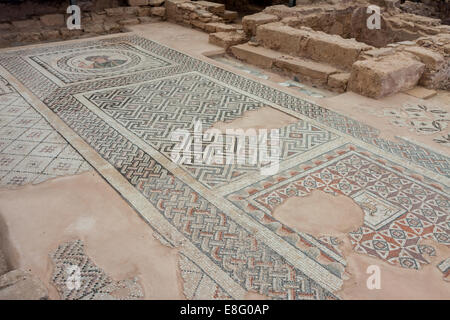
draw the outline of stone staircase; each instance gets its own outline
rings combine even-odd
[[[233,38],[229,37],[220,45],[237,58],[260,67],[277,71],[334,91],[341,92],[350,90],[369,97],[378,98],[410,89],[418,84],[428,88],[448,88],[450,75],[450,57],[448,48],[450,47],[450,27],[438,25],[434,19],[401,14],[387,15],[386,21],[400,21],[411,26],[409,31],[415,30],[417,34],[413,36],[411,32],[402,34],[397,33],[397,37],[413,37],[417,39],[390,43],[382,49],[377,46],[387,40],[373,37],[373,41],[358,41],[353,37],[372,38],[371,34],[358,34],[358,25],[353,21],[348,21],[352,11],[357,13],[357,21],[366,17],[359,17],[360,11],[350,0],[345,5],[331,8],[320,5],[294,7],[278,6],[268,7],[263,12],[243,17],[242,22],[242,29],[245,36]],[[216,43],[216,35],[212,34],[209,41]],[[377,36],[382,37],[384,31],[382,27]],[[401,23],[395,24],[391,23],[389,28],[396,27]],[[366,43],[374,43],[374,47]]]

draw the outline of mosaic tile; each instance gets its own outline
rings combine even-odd
[[[75,241],[62,243],[51,256],[54,266],[53,276],[51,280],[58,291],[62,299],[67,300],[132,300],[141,299],[143,295],[142,287],[137,283],[137,279],[132,279],[116,281],[109,276],[101,269],[86,255],[83,242],[80,239]]]
[[[53,158],[59,155],[64,148],[66,146],[62,144],[49,143],[47,142],[42,142],[29,154],[33,156],[51,157]]]
[[[5,186],[11,187],[15,187],[31,183],[39,176],[36,173],[24,172],[11,171],[8,173],[0,179],[0,185]]]
[[[227,197],[262,224],[271,227],[276,220],[272,215],[273,210],[291,197],[304,197],[314,190],[319,190],[336,195],[344,195],[353,199],[364,211],[364,225],[349,234],[355,251],[373,256],[407,268],[419,269],[421,264],[429,263],[418,246],[421,239],[432,239],[444,245],[450,245],[450,228],[448,221],[450,210],[450,198],[446,192],[424,184],[419,180],[399,171],[394,167],[371,158],[365,151],[356,151],[354,147],[350,146],[322,155],[319,159],[296,166],[278,175],[276,179],[270,178],[249,186]],[[298,234],[291,238],[295,244],[300,239],[307,241],[303,235],[278,222],[279,225],[275,231],[281,234],[281,229]]]
[[[77,173],[80,167],[83,162],[82,160],[56,158],[52,160],[52,161],[46,168],[44,172],[45,173],[53,175],[69,175]]]
[[[8,93],[0,93],[0,187],[15,187],[30,183],[39,183],[57,176],[79,173],[93,169],[48,123],[41,115],[37,112],[20,96],[11,85]],[[6,81],[0,77],[0,84]],[[60,155],[66,159],[60,159]]]
[[[422,172],[450,177],[450,164],[448,157],[405,141],[394,142],[379,138],[380,132],[374,128],[297,97],[235,74],[137,36],[121,36],[112,38],[13,51],[0,54],[0,64],[25,86],[126,179],[136,193],[144,197],[154,208],[159,223],[151,226],[163,234],[173,232],[187,241],[183,252],[187,259],[184,276],[203,290],[198,291],[193,287],[186,288],[193,299],[201,292],[211,296],[214,285],[231,281],[244,290],[266,295],[275,299],[338,299],[335,293],[342,284],[342,271],[346,264],[334,238],[328,237],[317,239],[306,234],[298,234],[275,223],[269,228],[259,220],[262,215],[269,216],[274,204],[293,194],[304,194],[318,188],[353,197],[365,207],[366,224],[351,234],[354,250],[409,268],[418,268],[426,262],[424,249],[417,246],[419,239],[428,238],[448,246],[447,194],[433,176],[419,180],[404,167],[411,163],[422,168]],[[299,122],[289,129],[283,127],[287,139],[294,130],[303,130],[306,137],[304,146],[294,144],[300,140],[298,136],[286,145],[286,156],[309,155],[307,166],[256,181],[242,180],[248,185],[231,193],[239,198],[223,197],[213,192],[210,178],[202,181],[201,175],[189,173],[194,183],[184,175],[174,175],[175,166],[166,156],[170,146],[167,141],[168,133],[178,127],[191,128],[194,119],[199,118],[209,125],[217,121],[232,120],[241,116],[244,111],[269,105],[298,114]],[[92,66],[94,70],[80,70],[90,48],[101,51],[111,45],[127,45],[130,55],[137,50],[142,51],[141,62],[168,61],[167,65],[155,67],[149,72],[137,72],[133,64],[111,60],[126,60],[120,56],[108,61],[92,61],[102,66]],[[378,153],[400,160],[402,169],[391,169],[384,158],[374,160],[370,152],[360,151],[358,147],[324,158],[320,155],[333,139],[367,145]],[[282,189],[287,181],[292,182],[292,188],[273,193],[273,203],[263,196],[254,202],[258,209],[249,211],[242,203],[250,201],[250,188],[259,188],[264,195],[269,185],[261,184],[271,178],[273,187]],[[226,186],[229,182],[221,172],[211,172],[209,176]],[[299,236],[310,245],[305,253],[294,246]],[[92,287],[107,287],[108,282],[102,274]],[[233,297],[235,293],[222,285],[219,295]],[[318,262],[318,254],[328,258],[328,263]],[[207,265],[201,272],[193,261]],[[74,295],[73,298],[91,297],[84,293]],[[334,175],[339,184],[326,180]],[[111,178],[111,184],[118,189],[118,183]],[[92,75],[97,67],[101,69],[96,76]],[[61,292],[64,281],[59,280]]]
[[[0,154],[0,168],[2,168],[4,170],[11,170],[20,162],[24,159],[24,156],[18,155],[12,155],[4,154]]]
[[[3,151],[3,153],[14,155],[27,155],[34,149],[39,145],[39,142],[21,141],[15,141],[17,142],[11,144],[6,148]]]

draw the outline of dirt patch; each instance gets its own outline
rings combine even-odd
[[[215,123],[212,127],[213,129],[217,129],[224,133],[228,130],[232,130],[241,129],[243,130],[254,129],[257,131],[261,129],[274,129],[281,128],[290,124],[300,121],[296,118],[287,114],[270,107],[262,107],[261,109],[244,112],[240,118],[230,122],[219,122]]]
[[[346,233],[356,230],[364,223],[364,212],[351,198],[341,195],[336,196],[319,190],[311,192],[307,197],[291,197],[274,211],[273,215],[284,224],[299,231],[305,232],[317,237],[323,235],[341,236]]]
[[[48,286],[50,299],[58,299],[59,295],[54,287],[49,285],[53,269],[49,254],[55,250],[61,242],[77,239],[82,239],[86,246],[86,254],[111,277],[118,280],[137,277],[144,290],[144,299],[184,299],[181,280],[177,264],[178,250],[163,245],[153,237],[152,230],[126,202],[96,173],[89,172],[76,176],[59,178],[34,186],[29,186],[16,190],[0,191],[0,213],[8,228],[11,241],[18,253],[18,267],[24,270],[29,270],[43,281]]]
[[[396,299],[408,300],[413,299],[449,299],[450,295],[450,283],[443,280],[443,275],[436,266],[436,262],[439,260],[438,256],[443,257],[444,250],[431,259],[431,263],[420,270],[413,270],[395,266],[381,260],[354,252],[349,241],[346,237],[342,246],[343,252],[348,264],[346,271],[351,278],[345,282],[341,290],[336,294],[345,299],[375,299],[379,300]],[[366,283],[370,275],[366,272],[368,267],[373,265],[378,266],[380,271],[380,282],[381,288],[369,290]]]

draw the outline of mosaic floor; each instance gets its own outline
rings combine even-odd
[[[0,78],[0,186],[9,187],[19,186],[29,183],[38,183],[54,177],[80,173],[91,169],[90,165],[82,158],[76,150],[72,148],[62,136],[21,96],[17,92],[5,79]]]
[[[289,198],[306,196],[314,190],[352,198],[364,211],[364,224],[349,234],[354,251],[409,269],[419,269],[426,263],[432,247],[420,244],[425,239],[450,247],[450,160],[448,156],[407,141],[394,142],[381,138],[379,130],[310,102],[135,35],[127,35],[9,51],[0,54],[0,64],[5,79],[0,87],[1,140],[0,170],[9,184],[11,172],[23,172],[28,158],[45,157],[45,164],[39,164],[39,174],[55,174],[54,168],[70,149],[72,163],[78,160],[77,172],[88,165],[66,144],[55,142],[59,138],[15,90],[24,95],[37,97],[36,107],[48,118],[55,116],[69,128],[60,132],[80,153],[144,218],[165,243],[181,248],[183,277],[196,279],[188,297],[203,297],[199,292],[215,285],[215,293],[208,293],[209,297],[240,299],[248,291],[279,299],[340,299],[337,293],[345,278],[346,259],[339,250],[335,239],[331,236],[315,237],[285,225],[272,215],[273,211]],[[262,176],[258,168],[242,165],[177,165],[169,159],[174,145],[169,136],[176,129],[193,130],[195,120],[202,120],[204,130],[219,122],[233,122],[246,112],[269,106],[297,118],[297,122],[280,129],[281,159],[279,172],[272,176]],[[85,297],[87,292],[64,292],[64,296]],[[49,130],[35,141],[33,130]],[[448,273],[448,260],[439,264],[439,269]]]

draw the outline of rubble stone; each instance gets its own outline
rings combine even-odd
[[[65,18],[63,14],[47,14],[49,15],[44,15],[40,17],[40,19],[41,23],[45,26],[61,26],[65,25]]]
[[[214,33],[209,34],[209,41],[210,43],[221,47],[227,49],[232,46],[244,43],[248,40],[244,33],[238,32],[218,32]]]
[[[327,84],[329,76],[334,73],[338,72],[338,70],[330,66],[319,63],[312,61],[300,58],[291,58],[283,57],[279,58],[275,61],[275,65],[280,68],[291,72],[295,74],[301,78],[310,80],[311,82],[318,83],[322,85]]]
[[[162,7],[153,7],[149,10],[151,10],[151,14],[155,16],[161,17],[165,17],[166,13],[166,8]]]
[[[256,28],[260,25],[261,25],[273,22],[277,22],[279,19],[277,16],[264,13],[257,13],[255,14],[246,16],[242,19],[242,23],[244,31],[248,34],[252,35],[256,35]]]
[[[418,82],[426,66],[416,59],[413,55],[405,53],[395,53],[397,54],[355,62],[353,66],[349,83],[349,89],[357,93],[374,98],[379,98],[401,91],[407,90],[413,88]]]

